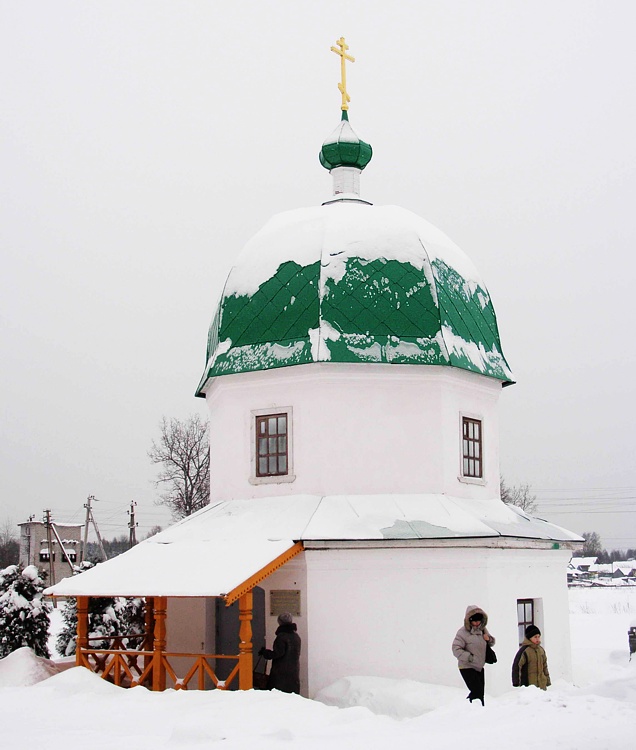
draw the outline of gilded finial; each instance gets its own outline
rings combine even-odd
[[[344,37],[341,37],[336,43],[337,46],[331,46],[331,51],[339,55],[341,59],[341,81],[338,85],[339,91],[341,92],[342,98],[341,110],[345,112],[349,109],[348,104],[350,101],[350,97],[347,92],[346,87],[346,61],[355,62],[355,58],[346,52],[349,48],[345,41]]]

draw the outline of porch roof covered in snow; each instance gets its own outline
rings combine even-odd
[[[144,541],[123,554],[99,564],[81,574],[66,578],[44,592],[53,596],[89,596],[93,597],[126,596],[224,597],[228,605],[250,590],[274,570],[303,550],[302,545],[289,540],[256,540],[232,542],[219,540],[199,540],[155,543],[154,539]]]
[[[552,542],[582,542],[580,537],[558,526],[528,515],[513,506],[507,506],[497,498],[485,502],[441,495],[399,495],[335,496],[298,495],[220,502],[210,505],[121,555],[79,575],[64,579],[45,592],[57,596],[222,596],[229,604],[302,550],[304,542],[337,542],[431,540],[508,538]]]

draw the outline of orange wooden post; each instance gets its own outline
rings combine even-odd
[[[83,596],[77,597],[77,629],[76,652],[76,665],[80,666],[84,665],[83,650],[88,647],[88,621],[89,597]]]
[[[253,595],[251,591],[242,595],[239,600],[239,620],[240,624],[239,635],[240,640],[239,647],[239,689],[244,690],[248,690],[253,688],[253,662],[252,639],[252,627],[251,622],[253,618]]]
[[[154,642],[152,691],[161,691],[165,690],[166,684],[166,677],[163,653],[164,654],[166,647],[166,633],[167,601],[167,597],[154,597]]]

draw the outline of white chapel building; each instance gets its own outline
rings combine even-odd
[[[502,350],[495,313],[487,288],[471,260],[444,234],[419,216],[397,206],[376,206],[361,198],[360,175],[372,157],[371,147],[355,135],[344,107],[340,124],[321,149],[320,161],[331,173],[334,194],[321,205],[277,214],[248,242],[230,272],[209,332],[206,366],[196,393],[207,401],[210,416],[211,490],[209,506],[115,559],[53,587],[53,594],[167,597],[167,651],[219,654],[236,647],[239,595],[253,592],[252,650],[273,642],[277,613],[291,611],[302,639],[301,694],[310,697],[342,677],[360,675],[407,679],[463,687],[450,644],[470,603],[487,611],[500,663],[487,668],[486,691],[497,695],[510,687],[510,665],[525,625],[534,622],[543,631],[553,680],[571,676],[566,570],[579,536],[502,503],[500,494],[498,405],[513,377]]]

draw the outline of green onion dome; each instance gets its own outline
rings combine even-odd
[[[360,139],[353,130],[348,120],[347,112],[343,109],[341,122],[335,130],[325,141],[319,154],[320,163],[326,170],[331,170],[337,167],[353,167],[363,171],[372,158],[372,149],[371,145]]]

